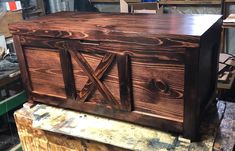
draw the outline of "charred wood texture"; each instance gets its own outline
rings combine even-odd
[[[220,36],[221,16],[217,15],[176,15],[112,14],[64,12],[54,14],[39,18],[10,25],[10,29],[13,35],[24,83],[29,95],[29,100],[103,116],[173,132],[182,133],[185,137],[193,140],[197,138],[199,123],[204,109],[215,92],[216,88],[218,53],[218,45]]]

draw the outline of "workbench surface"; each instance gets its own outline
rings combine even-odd
[[[53,149],[52,144],[56,142],[57,146],[76,151],[78,146],[74,145],[71,139],[71,136],[75,142],[79,137],[80,140],[89,140],[88,145],[82,141],[81,145],[89,150],[89,146],[91,146],[92,142],[96,142],[96,146],[112,145],[112,150],[115,148],[126,150],[146,150],[144,151],[160,150],[212,150],[212,147],[215,150],[231,150],[234,144],[235,136],[234,126],[235,120],[234,111],[235,103],[231,103],[219,101],[216,106],[210,108],[205,119],[204,119],[200,129],[201,137],[200,142],[194,143],[190,143],[178,136],[147,128],[123,122],[112,120],[91,115],[57,108],[41,104],[39,104],[30,109],[23,108],[15,112],[15,117],[22,144],[24,150],[33,149],[39,141],[40,139],[48,145],[39,146],[48,149]],[[27,142],[29,135],[25,133],[31,133],[32,130],[37,132],[29,136],[34,137],[31,143]],[[30,130],[24,130],[33,126]],[[31,121],[28,123],[23,120]]]

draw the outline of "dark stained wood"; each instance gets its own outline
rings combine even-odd
[[[219,34],[221,27],[221,20],[219,15],[145,15],[86,13],[65,12],[54,14],[40,18],[10,25],[10,29],[14,36],[21,36],[16,39],[21,50],[17,52],[18,54],[22,70],[25,74],[25,81],[33,87],[28,90],[32,97],[31,100],[56,106],[108,117],[151,127],[179,133],[183,133],[184,137],[188,138],[192,140],[196,140],[201,117],[211,97],[214,96],[216,88],[218,53]]]
[[[184,109],[184,137],[188,138],[189,137],[194,140],[197,139],[197,134],[199,127],[199,113],[200,109],[199,102],[199,91],[198,87],[199,83],[198,74],[198,59],[199,53],[197,49],[193,49],[189,51],[188,50],[186,55],[187,57],[186,62],[185,69],[187,72],[187,74],[185,76],[185,85],[184,90],[185,88],[185,93],[184,98],[185,96]]]
[[[71,58],[70,54],[65,50],[60,50],[60,55],[61,69],[62,67],[64,81],[66,94],[67,98],[70,99],[75,100],[77,95],[76,94],[75,82],[74,80],[72,67]]]
[[[220,43],[217,41],[220,41],[221,36],[220,35],[222,30],[220,24],[222,24],[222,20],[219,20],[218,23],[211,27],[206,34],[203,35],[201,42],[202,47],[200,49],[200,60],[199,67],[200,81],[206,81],[205,86],[202,85],[201,84],[199,89],[201,94],[202,98],[206,98],[211,99],[210,96],[210,94],[214,93],[217,88],[218,71],[219,53],[219,48],[218,50]],[[201,106],[200,107],[202,111],[208,104],[208,102],[204,99],[203,101],[203,99],[199,102],[201,102]],[[206,78],[205,78],[204,74],[209,75],[206,80]],[[211,42],[210,43],[206,43],[206,42],[205,38],[206,39]],[[207,50],[213,50],[208,52]],[[208,64],[205,63],[210,62],[209,64]],[[206,64],[207,65],[204,65],[202,64]]]
[[[196,140],[199,136],[197,134],[199,127],[201,117],[211,102],[215,100],[216,89],[217,85],[218,60],[221,28],[222,20],[218,20],[217,23],[212,26],[201,38],[200,45],[201,45],[200,49],[190,49],[187,51],[186,64],[185,70],[189,71],[188,72],[185,77],[185,90],[187,90],[185,94],[184,117],[185,121],[184,122],[184,133],[185,137],[191,137],[192,140]]]
[[[16,50],[17,57],[19,61],[19,62],[23,62],[19,64],[20,69],[21,73],[22,80],[25,88],[28,92],[32,91],[31,85],[30,81],[31,83],[28,73],[27,62],[26,62],[24,53],[21,45],[19,36],[18,35],[14,35],[13,37],[14,43]]]
[[[92,82],[95,83],[95,84],[97,88],[100,92],[105,98],[105,100],[111,103],[110,105],[115,108],[118,108],[119,106],[117,101],[113,95],[110,92],[107,88],[97,77],[95,73],[92,68],[86,60],[79,52],[75,52],[75,50],[68,48],[68,52],[69,51],[71,55],[80,66]]]
[[[130,14],[108,13],[109,14],[101,13],[90,13],[62,12],[55,15],[49,15],[28,21],[19,22],[16,24],[11,24],[9,28],[13,34],[35,35],[45,37],[52,37],[89,40],[102,41],[131,41],[135,41],[135,38],[139,39],[142,37],[148,38],[157,37],[162,34],[165,35],[189,35],[189,38],[193,36],[200,36],[204,34],[211,25],[215,23],[218,19],[219,15],[188,15],[166,14],[161,15],[145,14]]]
[[[51,96],[55,96],[59,97],[66,98],[65,87],[61,68],[59,50],[46,49],[27,47],[24,48],[26,59],[28,65],[27,69],[29,70],[29,75],[31,80],[32,90],[30,91],[47,94]]]
[[[98,79],[101,79],[105,73],[112,63],[115,57],[114,55],[110,54],[106,54],[102,59],[100,63],[95,70],[95,74]],[[88,80],[88,81],[81,91],[80,92],[80,96],[79,101],[84,102],[85,102],[85,101],[90,93],[91,93],[95,90],[96,86],[91,80]]]
[[[120,93],[121,103],[124,110],[131,111],[132,109],[133,103],[132,99],[133,99],[132,91],[131,76],[131,71],[130,60],[128,55],[124,54],[125,55],[119,55],[117,56],[118,68],[119,85]]]
[[[133,58],[131,61],[132,76],[133,90],[133,98],[135,106],[135,110],[145,113],[162,116],[160,117],[164,118],[169,119],[174,121],[183,122],[183,116],[184,118],[183,109],[184,103],[183,99],[184,95],[184,77],[185,73],[184,69],[184,65],[178,65],[156,64],[150,63],[141,62],[141,63]]]
[[[126,44],[124,40],[123,43],[100,42],[99,45],[93,45],[81,44],[81,43],[77,41],[73,41],[72,45],[70,42],[71,47],[77,48],[78,50],[82,50],[83,52],[94,53],[105,53],[107,52],[115,54],[123,54],[123,50],[125,50],[125,53],[131,57],[136,57],[140,59],[140,61],[144,61],[149,58],[150,61],[161,63],[183,64],[184,62],[184,48],[193,47],[197,46],[199,44],[194,44],[192,43],[197,43],[196,39],[198,39],[199,38],[194,38],[196,40],[191,43],[187,42],[188,36],[184,39],[178,40],[178,38],[176,43],[176,36],[175,39],[171,37],[164,41],[164,37],[163,36],[158,45],[154,39],[150,41],[146,40],[140,39],[142,41],[138,42],[127,43]],[[48,48],[52,48],[50,49],[56,48],[61,49],[65,48],[63,39],[34,37],[22,36],[20,37],[22,45],[29,46]],[[167,43],[168,47],[163,47],[164,42]],[[141,59],[143,55],[144,55],[144,59]],[[159,35],[160,38],[163,35]],[[174,43],[170,42],[174,40]]]
[[[120,102],[119,87],[119,80],[117,70],[117,65],[116,61],[113,61],[113,62],[108,69],[108,71],[106,68],[106,71],[105,76],[104,76],[100,79],[104,85],[108,88],[111,93],[115,98],[118,102]],[[80,93],[89,79],[88,77],[74,59],[72,59],[72,61],[74,72],[75,81],[76,85],[77,93],[80,94]],[[94,71],[98,68],[98,66],[101,62],[105,55],[104,54],[86,53],[82,52],[83,57],[85,58]],[[98,104],[107,104],[102,94],[97,89],[90,95],[89,95],[86,101],[86,103],[95,102]],[[104,62],[108,62],[112,63],[111,62],[107,60]]]

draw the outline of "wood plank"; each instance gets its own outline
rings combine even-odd
[[[129,56],[124,54],[125,55],[119,55],[117,56],[118,70],[119,83],[120,95],[122,107],[123,110],[130,111],[132,110],[133,100],[132,92],[131,75],[130,60]]]
[[[60,59],[61,65],[63,76],[65,87],[66,95],[68,99],[70,99],[75,100],[76,98],[76,91],[74,78],[73,73],[72,67],[71,58],[70,54],[65,50],[60,50]]]
[[[199,102],[200,101],[198,96],[199,94],[199,81],[198,83],[199,78],[197,74],[198,70],[198,54],[199,56],[197,49],[194,49],[194,51],[191,50],[191,55],[188,55],[185,67],[186,76],[185,77],[185,85],[184,87],[185,91],[184,114],[184,137],[189,138],[189,137],[193,139],[194,140],[198,139],[198,132],[197,134],[199,127],[199,117],[200,105],[196,102]]]
[[[132,59],[131,62],[132,77],[133,93],[134,107],[134,111],[138,111],[143,113],[149,114],[150,117],[155,115],[160,116],[164,118],[179,122],[183,122],[184,111],[183,106],[184,108],[184,65],[179,65],[155,64],[138,62],[134,59]]]
[[[35,48],[31,47],[27,47],[23,50],[25,50],[25,54],[28,65],[29,73],[32,83],[32,89],[31,91],[39,92],[45,94],[51,95],[52,96],[56,96],[64,98],[66,98],[64,81],[63,78],[60,60],[59,53],[59,49],[56,53],[56,50],[47,49]]]
[[[192,49],[185,52],[189,53],[191,51],[190,56],[186,54],[186,58],[185,73],[186,71],[185,80],[185,93],[184,114],[184,136],[189,137],[193,140],[197,140],[199,138],[198,131],[199,127],[202,117],[210,103],[215,100],[214,95],[216,92],[218,65],[219,45],[222,19],[221,18],[200,38],[202,39],[200,43],[200,50],[196,49]]]
[[[109,90],[118,102],[120,102],[119,85],[119,81],[117,69],[117,65],[116,61],[113,61],[112,68],[111,66],[102,79],[102,81],[104,84]],[[73,58],[72,59],[73,67],[75,80],[77,93],[79,94],[82,90],[89,79],[82,69],[81,68]],[[89,53],[82,52],[83,57],[84,57],[92,68],[94,70],[96,70],[104,55],[105,54]],[[86,103],[96,102],[98,106],[99,105],[106,104],[104,98],[100,92],[96,89],[93,94],[88,96]]]
[[[191,47],[197,47],[192,43],[197,42],[195,38],[193,42],[188,42],[188,39],[177,40],[177,38],[173,36],[169,38],[163,36],[163,38],[158,39],[149,39],[149,41],[143,41],[139,39],[132,40],[131,45],[129,42],[123,41],[123,43],[100,42],[99,41],[99,45],[95,45],[83,44],[79,43],[79,41],[72,41],[71,47],[76,48],[83,52],[95,54],[99,54],[110,53],[120,55],[122,55],[125,49],[125,53],[131,57],[139,58],[139,61],[151,60],[152,62],[170,64],[184,64],[185,60],[185,48]],[[65,45],[64,47],[65,40],[56,38],[48,38],[25,36],[21,36],[21,42],[23,46],[27,46],[43,48],[58,49],[66,49]],[[169,47],[164,47],[159,43],[168,43]]]
[[[11,24],[9,27],[12,33],[16,34],[29,35],[36,35],[44,37],[62,38],[77,39],[87,40],[102,41],[111,41],[115,42],[124,41],[134,41],[138,38],[140,42],[144,38],[151,38],[153,39],[158,38],[162,35],[169,35],[169,34],[177,36],[178,38],[183,37],[186,35],[191,39],[195,39],[199,40],[198,37],[204,34],[210,26],[216,22],[220,17],[220,15],[200,15],[164,14],[160,15],[146,14],[130,14],[108,13],[109,14],[101,13],[88,13],[64,12],[62,13],[57,13],[53,15],[44,16],[39,19],[35,19],[29,22],[25,21],[15,24]],[[161,43],[162,45],[167,44],[165,43]],[[65,26],[69,24],[69,27]],[[99,35],[97,38],[97,34]]]
[[[115,57],[115,55],[109,54],[105,54],[105,56],[104,56],[99,64],[95,70],[95,74],[99,80],[100,79],[101,79],[110,67]],[[94,83],[93,84],[91,80],[88,80],[86,84],[80,92],[79,95],[80,95],[79,100],[79,101],[84,102],[85,102],[85,101],[90,94],[93,93],[96,87]]]
[[[219,20],[218,23],[212,26],[205,35],[202,36],[202,38],[200,50],[199,71],[199,77],[200,77],[199,81],[205,81],[202,83],[200,83],[199,89],[201,97],[200,100],[201,103],[200,108],[200,112],[204,111],[202,110],[208,110],[204,107],[208,106],[209,100],[214,101],[216,97],[212,97],[213,95],[217,93],[217,84],[218,74],[219,54],[220,37],[221,33],[221,24],[222,20]],[[208,51],[208,49],[212,50],[213,51]],[[212,62],[209,65],[208,62]]]
[[[17,58],[20,63],[19,64],[20,69],[21,73],[21,77],[23,82],[24,87],[27,91],[26,92],[29,97],[29,92],[32,91],[31,80],[29,76],[27,65],[27,62],[25,58],[25,53],[21,45],[20,41],[20,37],[17,35],[13,35],[13,39],[15,47]]]
[[[68,50],[71,55],[80,66],[92,82],[95,83],[96,86],[100,92],[105,98],[108,104],[115,108],[119,108],[118,102],[117,101],[110,92],[105,85],[101,82],[100,81],[96,76],[92,68],[82,55],[78,52],[73,52],[77,50],[68,49]]]
[[[87,140],[80,138],[51,132],[33,128],[32,125],[33,121],[32,116],[30,110],[24,109],[26,108],[22,108],[16,112],[15,112],[14,116],[16,123],[19,136],[21,141],[23,151],[30,151],[43,150],[50,151],[67,150],[86,151],[84,150],[91,151],[129,151],[129,150],[102,143],[100,143],[95,141]]]

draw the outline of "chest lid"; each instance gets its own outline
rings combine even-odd
[[[21,22],[16,23],[10,25],[10,29],[13,34],[17,34],[35,36],[59,38],[78,39],[98,41],[111,41],[115,42],[130,41],[142,41],[146,39],[152,39],[160,37],[173,36],[177,36],[176,38],[184,37],[193,38],[197,38],[201,36],[212,26],[221,18],[221,15],[201,15],[165,14],[161,15],[145,14],[131,14],[97,13],[65,12],[61,12],[46,16]]]

